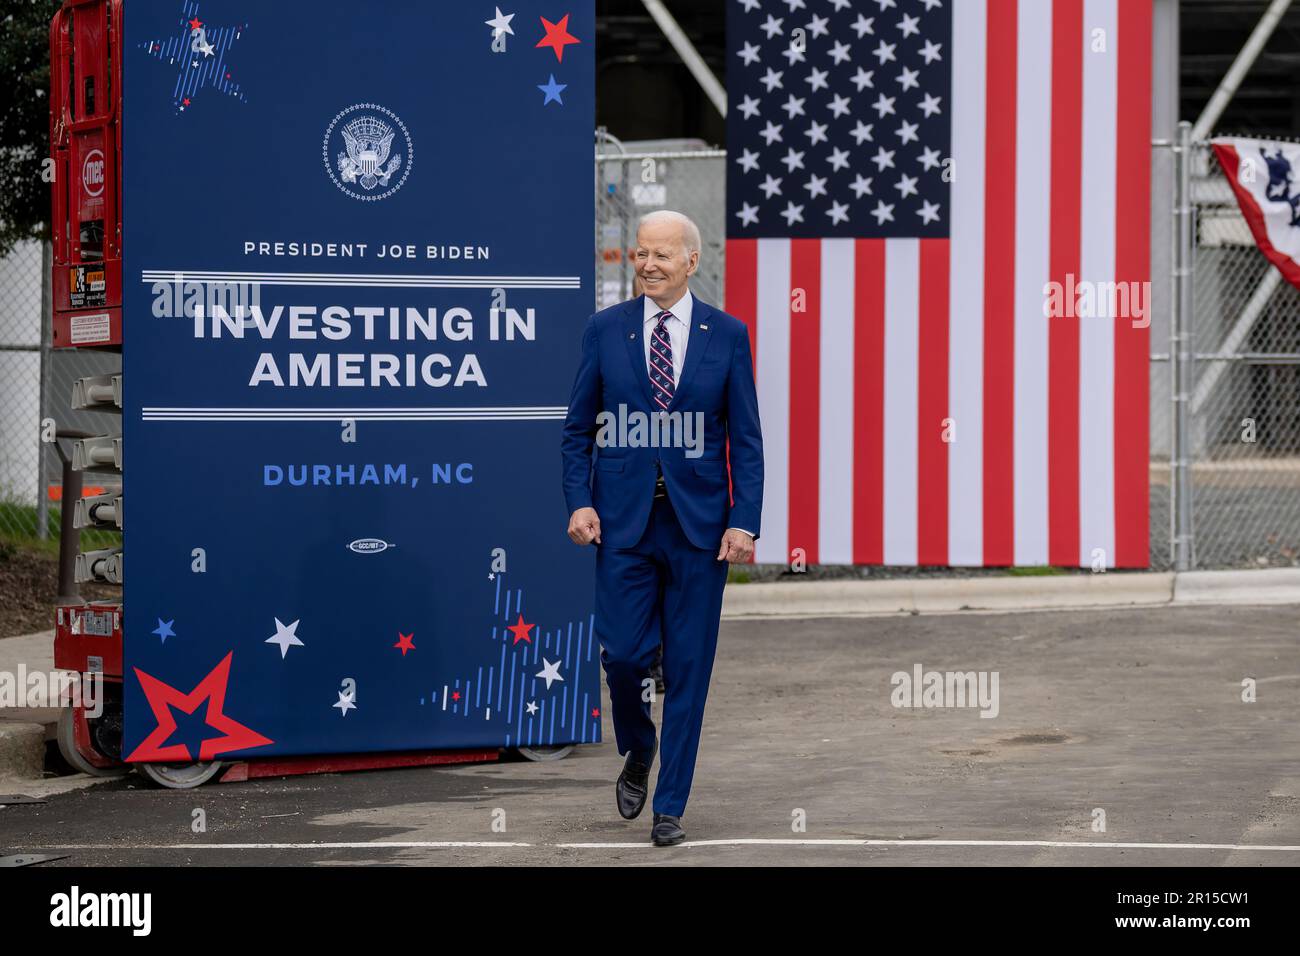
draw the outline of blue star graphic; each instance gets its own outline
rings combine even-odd
[[[564,105],[560,93],[567,88],[567,84],[558,84],[555,79],[554,75],[550,73],[548,84],[544,85],[538,85],[538,89],[545,93],[544,106],[554,101]]]
[[[174,619],[165,622],[160,618],[158,618],[158,627],[150,633],[160,636],[161,642],[165,644],[167,637],[177,636],[171,627],[174,623]]]

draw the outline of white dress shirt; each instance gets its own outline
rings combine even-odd
[[[665,323],[665,329],[668,333],[672,351],[674,390],[681,378],[689,337],[693,307],[693,296],[688,289],[679,300],[667,309],[671,316]],[[644,301],[643,334],[647,376],[651,373],[651,336],[658,323],[658,315],[663,310],[646,294]],[[753,533],[741,528],[730,528],[727,530],[738,530],[753,538]]]

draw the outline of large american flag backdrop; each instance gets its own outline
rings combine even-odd
[[[1149,200],[1151,4],[1137,0],[728,0],[727,311],[748,323],[754,353],[766,454],[765,503],[756,560],[821,564],[1139,566],[1148,565],[1148,330],[1127,314],[1099,319],[1072,307],[1046,317],[1046,289],[1149,281]]]

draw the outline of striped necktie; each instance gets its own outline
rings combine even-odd
[[[666,310],[659,314],[657,323],[651,335],[650,350],[649,374],[654,400],[663,410],[667,409],[672,400],[675,389],[672,346],[669,333],[664,323],[673,315]]]

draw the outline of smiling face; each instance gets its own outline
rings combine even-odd
[[[695,272],[699,261],[699,251],[686,252],[686,231],[681,223],[670,220],[651,220],[642,224],[638,231],[635,255],[635,269],[646,295],[662,309],[672,306],[685,294],[689,277]]]

